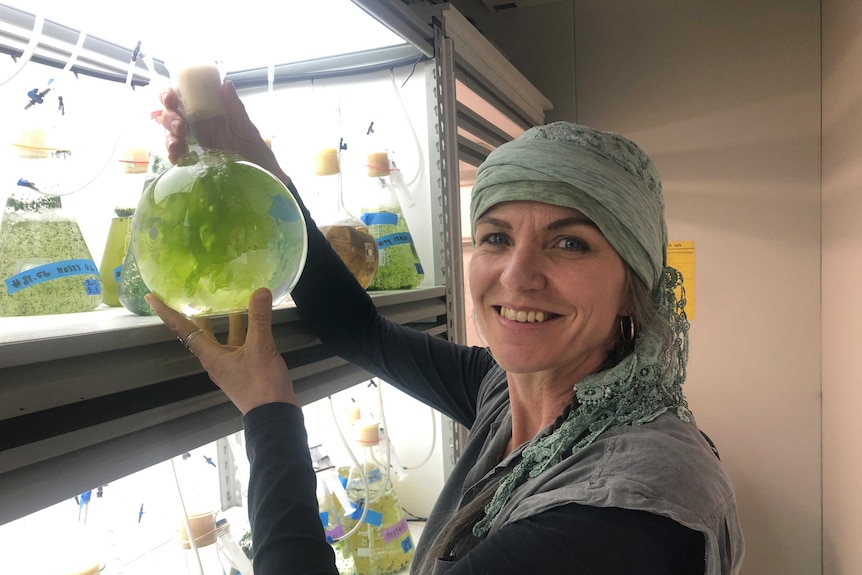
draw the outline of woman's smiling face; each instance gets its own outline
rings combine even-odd
[[[624,262],[594,223],[577,210],[533,201],[511,201],[495,205],[478,218],[475,229],[476,242],[469,270],[469,281],[477,321],[497,362],[509,373],[538,373],[563,378],[571,384],[599,369],[619,334],[619,317],[630,314],[625,296],[626,270]]]

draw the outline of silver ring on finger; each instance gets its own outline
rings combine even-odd
[[[196,337],[206,331],[202,328],[198,328],[192,332],[184,339],[180,340],[186,349],[187,349],[194,354],[193,350],[189,349],[190,342]]]

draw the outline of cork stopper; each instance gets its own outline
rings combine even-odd
[[[149,153],[147,149],[143,147],[128,147],[123,150],[120,157],[120,161],[123,172],[129,174],[139,174],[147,172],[149,161]]]
[[[220,69],[215,63],[184,66],[178,69],[176,77],[178,95],[181,102],[185,118],[190,122],[195,122],[207,119],[225,113],[219,94],[222,83],[222,77]]]
[[[215,520],[215,514],[212,512],[204,512],[202,513],[188,515],[189,526],[194,537],[195,547],[200,548],[210,545],[216,542],[217,536],[217,532]],[[190,539],[185,525],[181,524],[178,528],[178,536],[180,544],[184,549],[191,549]]]
[[[353,423],[353,437],[356,442],[363,445],[374,445],[380,442],[379,427],[379,422],[375,420],[359,419]]]
[[[49,158],[51,155],[51,150],[48,146],[47,137],[45,131],[41,129],[25,129],[20,132],[18,136],[13,142],[17,155],[22,158],[31,159],[38,159]]]
[[[339,167],[337,149],[335,147],[322,150],[315,156],[315,175],[322,176],[333,175],[339,173]]]
[[[367,173],[368,177],[384,177],[390,175],[390,165],[387,152],[373,152],[366,155]]]
[[[347,419],[348,423],[352,425],[361,418],[361,411],[359,405],[352,405],[347,411]]]

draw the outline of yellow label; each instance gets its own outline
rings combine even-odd
[[[683,275],[683,286],[685,293],[686,304],[684,309],[689,320],[695,319],[696,284],[695,269],[695,241],[672,241],[668,243],[668,255],[667,253],[668,266],[673,267]],[[678,287],[676,291],[676,296],[678,300],[682,297],[682,290]]]

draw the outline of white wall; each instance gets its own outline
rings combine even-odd
[[[862,403],[862,380],[856,361],[862,342],[859,319],[862,314],[862,299],[859,288],[862,272],[859,265],[859,255],[862,250],[862,232],[858,221],[862,208],[862,196],[859,192],[862,179],[862,137],[859,132],[862,121],[862,83],[859,72],[862,67],[862,5],[856,0],[825,0],[823,4],[823,171],[822,192],[823,214],[823,289],[822,293],[823,337],[822,341],[823,369],[823,573],[829,575],[857,574],[862,564],[862,494],[859,489],[862,464],[858,439],[862,433],[862,420],[859,416],[859,407]]]
[[[813,0],[756,2],[688,3],[634,0],[625,2],[578,2],[576,14],[577,92],[579,122],[624,133],[641,143],[656,162],[664,181],[671,240],[695,240],[697,269],[696,319],[692,322],[690,366],[685,392],[699,424],[716,442],[737,489],[741,520],[748,547],[743,573],[809,574],[820,572],[820,296],[819,3]]]
[[[551,112],[548,119],[567,119],[625,134],[641,144],[655,160],[663,178],[671,239],[696,241],[697,293],[686,394],[699,425],[715,440],[736,487],[747,548],[744,574],[806,574],[821,573],[820,231],[820,3],[815,0],[676,2],[665,0],[573,0],[494,15],[476,13],[487,34],[511,54],[518,49],[505,41],[521,14],[531,29],[541,20],[559,22],[574,5],[575,86],[569,82],[567,38],[556,38],[561,65],[557,80],[547,73],[554,60],[520,61],[519,68],[544,94],[559,94],[566,109],[576,109],[576,117]],[[839,301],[845,327],[852,330],[845,299]],[[849,273],[842,282],[848,292],[855,281]],[[851,406],[840,396],[848,425]],[[574,90],[575,106],[567,103],[568,90]],[[845,23],[848,36],[859,28],[855,27]]]

